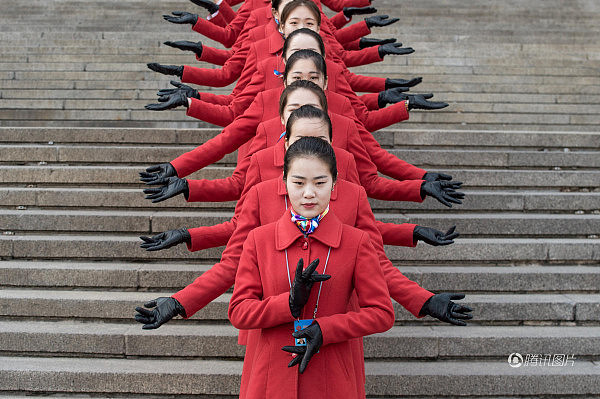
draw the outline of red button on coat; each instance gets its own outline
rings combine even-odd
[[[302,244],[302,248],[303,250],[307,250],[308,248],[308,242],[306,241],[305,240]]]

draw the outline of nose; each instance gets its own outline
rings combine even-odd
[[[315,191],[312,185],[306,185],[303,195],[304,198],[314,198],[315,194]]]

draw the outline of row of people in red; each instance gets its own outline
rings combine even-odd
[[[183,194],[188,201],[238,201],[233,219],[220,225],[168,231],[152,237],[142,237],[146,250],[159,250],[185,242],[191,251],[227,244],[220,261],[186,288],[167,298],[158,298],[137,309],[136,319],[147,328],[156,328],[177,315],[188,318],[236,283],[229,314],[232,324],[241,329],[239,343],[247,345],[240,397],[296,397],[310,394],[322,397],[365,397],[362,336],[388,329],[394,321],[390,296],[417,317],[428,315],[461,326],[471,310],[452,301],[465,297],[459,294],[433,294],[406,278],[386,257],[382,244],[414,246],[419,239],[434,245],[449,245],[458,234],[452,228],[446,233],[417,225],[376,222],[366,197],[422,202],[428,194],[448,206],[464,197],[450,176],[416,168],[382,149],[370,132],[408,118],[409,109],[441,109],[448,104],[428,101],[431,95],[404,94],[421,79],[406,80],[357,77],[345,68],[358,58],[342,48],[341,41],[350,48],[373,43],[380,61],[386,54],[413,52],[391,42],[364,41],[360,36],[361,25],[341,34],[320,11],[320,4],[306,0],[274,1],[271,7],[257,7],[258,1],[246,1],[236,14],[223,2],[216,8],[204,0],[191,0],[212,10],[210,23],[193,14],[178,12],[164,18],[177,23],[192,23],[195,31],[212,31],[214,38],[223,32],[235,32],[232,53],[220,52],[198,43],[168,42],[175,47],[194,50],[199,58],[220,55],[224,65],[244,53],[247,60],[232,96],[217,96],[200,92],[179,82],[172,82],[177,88],[159,91],[159,102],[146,108],[158,110],[186,106],[189,114],[227,127],[217,137],[168,163],[156,165],[141,173],[142,181],[159,187],[144,190],[153,203]],[[213,163],[238,148],[238,165],[231,177],[214,181],[183,179],[187,175]],[[292,322],[314,306],[315,310],[306,328],[293,334],[303,345],[284,348],[295,356],[289,366],[300,364],[300,373],[280,370],[280,342],[288,342]],[[198,68],[148,64],[151,69],[203,83],[198,76],[210,76]],[[288,288],[282,285],[281,275],[275,276],[285,253]],[[376,93],[356,97],[355,91],[370,85],[377,88]],[[389,18],[368,17],[364,25],[370,29],[375,21],[388,24]],[[311,382],[317,380],[329,383],[329,388],[319,392]],[[343,8],[343,19],[357,13],[373,11]],[[326,292],[317,318],[317,308],[324,282]],[[319,349],[321,354],[311,362],[310,374],[305,374],[308,362]],[[230,22],[216,30],[219,17]],[[335,358],[340,362],[332,372],[328,366]],[[311,289],[315,282],[320,282],[319,294]],[[295,270],[289,266],[290,261],[299,263]],[[276,273],[265,281],[264,273]],[[283,381],[295,384],[288,390]],[[378,170],[392,178],[379,177]],[[263,34],[263,41],[254,41]]]

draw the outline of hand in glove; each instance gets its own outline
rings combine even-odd
[[[401,101],[408,99],[408,94],[403,94],[404,91],[408,91],[411,89],[408,87],[397,87],[383,91],[378,94],[378,104],[379,108],[384,108],[388,104],[394,104]]]
[[[185,309],[183,307],[177,300],[171,297],[160,297],[156,299],[149,301],[144,304],[145,308],[137,307],[134,309],[138,312],[135,316],[135,320],[144,324],[141,329],[156,329],[176,316],[179,315],[186,317]],[[155,309],[148,310],[153,307]]]
[[[162,185],[159,187],[147,188],[143,190],[144,194],[149,194],[144,198],[152,200],[152,203],[157,203],[183,193],[186,199],[189,197],[189,189],[187,180],[176,177],[168,177],[164,179],[154,181],[149,185]]]
[[[454,191],[462,186],[462,182],[437,181],[433,182],[425,181],[421,187],[421,195],[423,199],[427,195],[428,195],[433,197],[443,204],[449,207],[453,207],[451,203],[462,204],[461,198],[463,200],[465,193]]]
[[[401,43],[390,43],[384,44],[379,46],[378,50],[379,56],[383,59],[385,55],[407,55],[413,53],[414,49],[410,47],[403,48]]]
[[[472,312],[471,307],[456,304],[451,300],[459,300],[465,298],[465,294],[440,293],[429,298],[424,304],[420,312],[420,315],[429,315],[445,322],[456,325],[466,326],[466,322],[462,321],[462,320],[472,319],[473,315],[466,312]]]
[[[219,11],[219,6],[211,1],[209,0],[189,0],[193,3],[197,5],[206,9],[211,15]]]
[[[422,82],[422,77],[418,77],[409,80],[401,79],[394,79],[386,78],[385,85],[385,90],[397,87],[412,87]]]
[[[180,11],[173,11],[172,14],[174,15],[163,15],[163,19],[169,22],[177,24],[188,24],[195,25],[198,19],[198,15],[186,12]]]
[[[188,41],[182,40],[184,41],[174,41],[176,42],[168,41],[164,42],[165,45],[185,51],[191,51],[195,53],[199,58],[202,54],[203,48],[201,41],[195,42]]]
[[[382,27],[390,25],[400,20],[398,19],[400,18],[395,18],[389,19],[389,15],[378,15],[376,16],[364,18],[368,28],[377,27]]]
[[[159,95],[159,101],[164,98],[166,102],[167,97],[175,93],[180,91],[184,93],[186,97],[200,99],[200,95],[197,90],[189,86],[179,82],[172,80],[171,79],[170,84],[176,87],[176,89],[162,89],[157,92],[158,97]]]
[[[316,270],[319,263],[319,258],[310,263],[306,270],[303,270],[303,260],[301,257],[297,264],[295,275],[290,292],[289,305],[291,313],[294,318],[298,318],[301,314],[301,310],[308,301],[312,287],[315,282],[320,282],[328,280],[331,276],[329,275],[319,274]]]
[[[427,99],[434,97],[432,93],[428,93],[426,94],[417,94],[409,95],[408,102],[409,100],[408,107],[409,110],[416,109],[422,109],[427,110],[446,108],[449,104],[445,102],[438,102],[428,101]]]
[[[446,174],[434,172],[426,172],[424,176],[423,175],[422,180],[429,181],[448,180],[452,180],[452,176]]]
[[[373,7],[369,6],[366,7],[343,7],[343,13],[346,17],[346,18],[350,19],[355,15],[363,15],[375,13],[378,11]]]
[[[148,63],[147,66],[150,69],[156,72],[167,75],[172,75],[177,76],[180,78],[182,77],[184,70],[184,66],[167,65],[163,65],[156,63]]]
[[[162,96],[158,98],[159,104],[147,104],[145,107],[146,109],[155,111],[159,111],[176,108],[180,106],[189,107],[188,98],[184,91],[178,91],[168,96]]]
[[[299,331],[295,332],[291,335],[295,338],[305,338],[307,345],[305,346],[287,346],[281,347],[284,351],[297,354],[297,355],[288,365],[288,367],[292,367],[300,363],[299,372],[302,374],[305,370],[312,356],[318,352],[323,342],[322,332],[318,323],[315,320],[311,325]]]
[[[144,242],[139,246],[148,251],[156,251],[169,248],[184,242],[189,243],[191,242],[191,236],[186,228],[183,228],[175,230],[169,230],[150,237],[146,236],[139,236]]]
[[[459,233],[455,232],[456,226],[451,227],[446,233],[440,231],[432,228],[420,226],[416,226],[413,232],[413,238],[415,241],[419,240],[433,246],[449,245],[454,243],[453,239],[459,236]]]
[[[139,172],[140,180],[148,185],[159,184],[162,180],[172,176],[177,176],[176,169],[169,163],[163,163],[161,164],[153,165],[147,168],[144,172]]]
[[[381,45],[389,43],[395,43],[397,39],[393,38],[385,39],[365,38],[361,38],[359,41],[359,48],[362,49]]]

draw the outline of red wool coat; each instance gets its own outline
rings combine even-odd
[[[241,329],[261,329],[254,358],[244,360],[252,363],[251,374],[247,379],[246,395],[253,398],[360,398],[358,385],[363,383],[356,368],[352,339],[388,330],[394,324],[394,312],[375,253],[366,233],[355,228],[342,224],[332,211],[321,220],[315,232],[306,238],[290,220],[289,212],[284,213],[278,221],[258,228],[249,234],[244,246],[229,307],[229,318],[234,326]],[[293,345],[293,318],[289,309],[289,287],[288,274],[293,277],[297,261],[302,258],[306,266],[314,259],[321,259],[317,271],[333,276],[322,284],[318,301],[316,320],[323,334],[323,343],[319,352],[313,356],[304,373],[300,375],[296,367],[288,369],[287,365],[292,358],[290,354],[281,350],[283,345]],[[300,318],[311,318],[317,302],[318,290],[313,289]],[[348,303],[355,300],[358,308],[349,312]],[[282,265],[286,265],[286,254],[289,261],[286,272]]]
[[[244,198],[235,229],[219,262],[189,285],[172,296],[180,302],[186,311],[187,318],[191,316],[230,288],[233,284],[242,249],[243,244],[250,231],[257,227],[277,220],[289,205],[284,184],[280,177],[259,184],[251,188]],[[332,193],[330,207],[343,223],[367,232],[376,251],[391,297],[417,317],[425,301],[433,294],[407,278],[387,259],[383,247],[381,236],[376,226],[374,217],[363,188],[359,186],[339,179]]]

